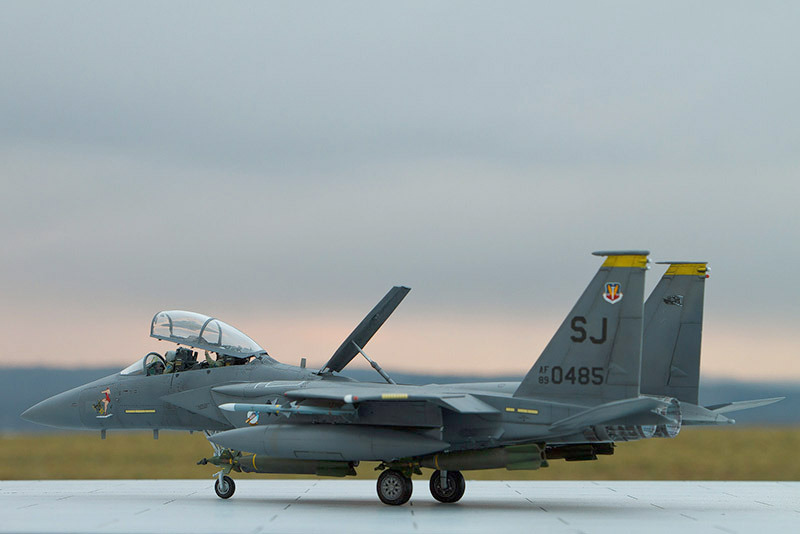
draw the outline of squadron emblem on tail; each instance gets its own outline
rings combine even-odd
[[[620,283],[605,283],[605,292],[603,295],[604,300],[612,304],[619,302],[623,296]]]

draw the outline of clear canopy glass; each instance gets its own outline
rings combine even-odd
[[[151,337],[235,357],[246,357],[257,355],[266,354],[265,350],[249,337],[237,329],[226,323],[217,319],[193,312],[176,310],[158,312],[154,317],[151,324]]]

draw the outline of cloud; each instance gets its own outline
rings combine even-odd
[[[650,248],[656,259],[710,260],[714,274],[707,291],[707,315],[742,325],[755,318],[787,347],[800,296],[794,277],[800,228],[796,213],[798,157],[798,44],[794,36],[794,7],[717,5],[539,6],[524,2],[488,7],[446,2],[398,6],[351,3],[314,6],[247,4],[222,8],[186,4],[71,7],[12,4],[0,24],[0,69],[7,74],[0,86],[1,240],[4,252],[0,289],[11,310],[102,308],[112,315],[136,308],[136,322],[160,308],[191,308],[212,313],[241,309],[282,317],[335,311],[357,314],[396,282],[412,285],[418,313],[458,323],[478,314],[491,324],[528,317],[561,319],[598,264],[587,252],[605,248]]]

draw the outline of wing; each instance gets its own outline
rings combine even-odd
[[[786,397],[777,397],[775,398],[759,399],[755,400],[739,401],[730,402],[722,404],[707,406],[706,409],[712,412],[719,414],[766,406],[783,400]]]

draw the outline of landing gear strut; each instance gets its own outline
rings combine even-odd
[[[214,488],[217,495],[223,499],[228,499],[235,493],[235,484],[232,478],[226,475],[233,470],[241,473],[241,468],[239,467],[238,460],[241,455],[241,451],[234,451],[220,447],[208,439],[215,433],[210,431],[203,431],[213,448],[215,455],[210,459],[204,458],[197,462],[200,465],[206,465],[210,463],[221,467],[222,469],[213,475],[216,479]]]
[[[413,485],[410,477],[406,476],[400,471],[393,469],[387,469],[380,474],[377,483],[377,492],[380,499],[384,504],[391,505],[401,505],[407,503],[411,496],[413,491]]]
[[[228,476],[223,476],[218,478],[215,484],[215,491],[218,496],[223,499],[228,499],[234,494],[235,490],[235,484],[232,478]]]
[[[433,497],[440,502],[445,503],[454,503],[461,499],[465,492],[465,480],[462,474],[458,471],[443,471],[437,470],[432,475],[430,481],[430,491]]]

